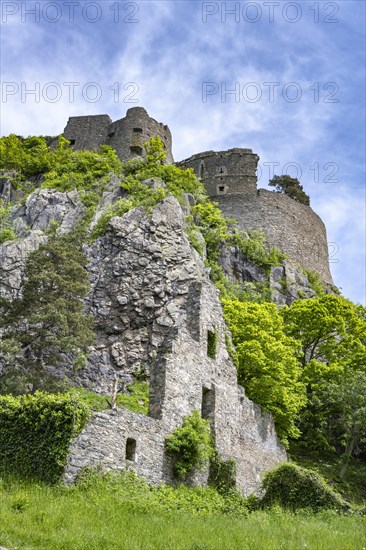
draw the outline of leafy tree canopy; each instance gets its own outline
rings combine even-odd
[[[300,381],[301,371],[297,357],[299,346],[293,338],[285,335],[283,328],[283,321],[274,304],[268,303],[260,304],[240,302],[233,300],[224,300],[224,307],[225,317],[232,334],[236,350],[238,369],[238,380],[245,388],[247,396],[272,414],[276,425],[277,432],[282,442],[286,445],[289,437],[296,438],[300,433],[296,425],[296,421],[299,411],[306,402],[304,384]]]
[[[293,178],[288,175],[284,175],[280,176],[275,175],[269,182],[269,185],[275,187],[276,192],[283,193],[303,204],[310,205],[310,198],[304,191],[302,186],[297,178]]]
[[[308,403],[301,417],[300,429],[303,433],[304,442],[310,447],[328,451],[343,453],[345,464],[351,456],[365,449],[366,427],[365,417],[366,343],[366,309],[362,306],[356,305],[342,296],[325,295],[319,298],[295,301],[291,306],[281,311],[286,334],[298,340],[302,348],[301,362],[303,371],[302,378],[307,388]]]

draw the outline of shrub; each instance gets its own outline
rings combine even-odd
[[[104,212],[102,214],[98,220],[92,232],[91,237],[92,240],[96,239],[105,234],[107,231],[110,220],[114,217],[119,217],[123,215],[134,207],[133,202],[126,199],[122,198],[112,205]]]
[[[263,506],[271,506],[277,504],[283,507],[293,510],[304,508],[308,508],[317,511],[323,509],[336,509],[346,511],[352,507],[337,493],[327,485],[325,481],[319,474],[312,470],[306,469],[291,463],[283,463],[282,465],[267,473],[261,485],[265,491],[262,501]]]
[[[0,396],[0,473],[14,474],[22,478],[36,478],[51,483],[57,482],[63,474],[71,442],[84,426],[89,416],[89,408],[78,400],[75,396],[56,394],[46,394],[38,392],[34,395],[23,395],[18,397],[6,396]]]
[[[212,435],[210,429],[209,422],[201,418],[198,410],[194,410],[192,414],[184,419],[182,426],[176,428],[172,434],[166,438],[166,448],[168,453],[173,459],[173,469],[174,473],[178,478],[183,479],[187,477],[194,469],[204,470],[208,465],[208,461],[212,458],[214,453]]]
[[[209,485],[213,486],[220,494],[226,495],[231,493],[236,487],[236,463],[234,459],[223,460],[216,450],[214,458],[211,461],[210,468],[209,481]]]

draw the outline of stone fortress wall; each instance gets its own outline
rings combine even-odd
[[[192,168],[204,184],[211,199],[218,202],[221,209],[226,216],[236,219],[240,227],[246,230],[259,229],[263,231],[270,246],[275,247],[287,254],[291,262],[306,269],[318,272],[324,282],[329,284],[333,284],[329,263],[326,229],[320,217],[309,207],[285,195],[264,189],[257,189],[257,180],[256,171],[259,158],[251,149],[236,148],[226,151],[215,152],[209,151],[195,155],[176,164],[181,167]]]
[[[173,163],[172,148],[172,137],[168,126],[158,122],[149,116],[144,108],[140,107],[133,107],[128,110],[125,117],[113,122],[108,115],[98,115],[70,117],[64,131],[63,136],[70,141],[74,148],[88,150],[98,149],[103,144],[109,145],[116,150],[119,157],[122,161],[126,161],[136,157],[145,156],[144,143],[149,141],[150,137],[159,135],[165,146],[167,155],[166,159],[168,163]]]

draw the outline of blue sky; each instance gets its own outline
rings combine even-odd
[[[267,187],[271,168],[277,175],[285,171],[299,179],[310,196],[312,207],[326,223],[333,279],[347,298],[366,304],[365,213],[365,3],[361,1],[277,1],[237,2],[163,1],[147,0],[138,2],[98,1],[2,1],[1,8],[1,133],[57,135],[62,132],[69,116],[108,113],[113,120],[121,118],[129,107],[141,105],[156,119],[169,125],[173,135],[173,151],[176,161],[208,149],[223,150],[233,147],[250,147],[260,156],[260,187]]]

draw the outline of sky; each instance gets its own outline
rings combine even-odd
[[[142,106],[154,119],[169,125],[172,132],[174,159],[179,161],[199,152],[237,147],[250,148],[260,156],[258,172],[259,186],[266,188],[270,177],[286,173],[298,178],[311,199],[311,206],[326,224],[332,275],[335,283],[346,297],[357,303],[366,304],[366,271],[365,107],[365,4],[362,0],[318,1],[271,1],[215,2],[158,0],[132,1],[2,1],[0,6],[1,26],[1,116],[0,135],[58,135],[62,132],[70,115],[109,114],[113,121],[122,118],[129,107]]]

